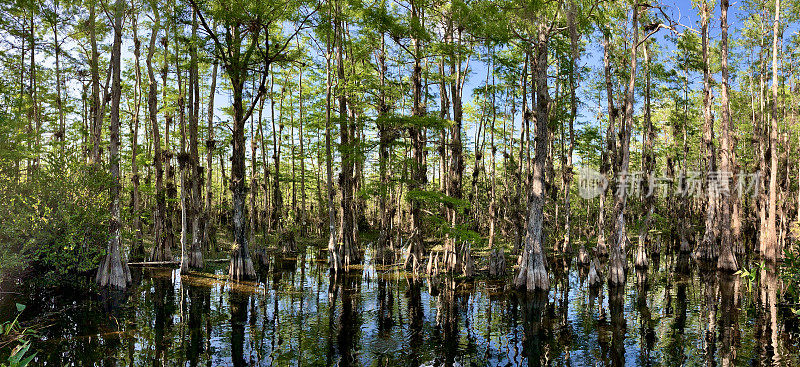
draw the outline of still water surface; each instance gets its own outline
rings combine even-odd
[[[37,365],[89,365],[292,366],[358,365],[365,366],[504,366],[523,365],[622,366],[769,365],[800,366],[797,319],[779,302],[782,285],[773,272],[762,270],[760,282],[751,286],[739,278],[701,269],[685,257],[671,255],[651,260],[651,269],[643,273],[630,268],[625,289],[590,289],[586,284],[586,270],[558,259],[550,262],[553,289],[547,294],[527,294],[509,289],[510,279],[461,281],[420,279],[416,281],[395,270],[381,271],[369,265],[333,282],[328,276],[325,252],[311,248],[297,257],[273,261],[257,282],[234,284],[224,280],[224,263],[212,267],[216,275],[180,275],[179,269],[134,269],[134,287],[122,298],[62,294],[57,297],[19,296],[17,302],[29,304],[28,314],[43,315],[49,326],[39,331],[43,339],[35,343]]]

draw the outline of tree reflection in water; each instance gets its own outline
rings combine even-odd
[[[217,276],[180,275],[177,269],[135,269],[134,277],[141,280],[116,302],[78,294],[72,298],[33,292],[16,301],[28,304],[32,314],[46,314],[49,327],[40,331],[44,340],[34,343],[38,365],[167,365],[302,366],[541,365],[722,365],[800,365],[797,339],[790,338],[787,330],[796,330],[797,321],[777,302],[783,286],[772,268],[762,269],[751,291],[739,277],[710,271],[683,255],[664,255],[646,271],[629,268],[625,287],[588,286],[587,271],[559,258],[550,259],[552,290],[548,293],[522,293],[507,287],[508,279],[455,279],[443,274],[433,278],[415,278],[399,270],[372,267],[367,253],[367,266],[333,278],[328,271],[324,252],[311,249],[304,253],[268,259],[268,271],[261,271],[258,282],[233,283]],[[215,270],[224,274],[224,263]]]

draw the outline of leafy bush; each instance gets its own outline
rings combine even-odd
[[[51,155],[26,179],[22,171],[20,175],[0,175],[0,229],[0,256],[17,260],[17,264],[35,272],[49,282],[61,280],[67,275],[89,272],[95,269],[104,250],[108,234],[108,185],[110,181],[105,169],[87,166],[79,162],[64,162]]]
[[[31,355],[26,355],[31,345],[29,338],[35,336],[34,332],[27,328],[21,328],[18,321],[21,314],[25,309],[25,305],[16,303],[16,307],[18,312],[17,316],[14,320],[5,322],[0,325],[0,345],[14,347],[9,351],[8,364],[0,364],[3,367],[27,367],[36,355],[36,352]]]

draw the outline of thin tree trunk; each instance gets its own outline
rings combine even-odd
[[[695,256],[700,259],[713,260],[718,256],[717,247],[719,232],[717,213],[720,198],[716,190],[710,190],[709,179],[716,170],[715,150],[713,141],[714,137],[712,109],[712,98],[709,54],[708,49],[709,39],[708,30],[709,14],[708,3],[704,0],[701,6],[701,27],[703,70],[703,114],[704,118],[703,131],[703,149],[706,170],[703,181],[707,198],[704,236],[695,250]]]
[[[761,254],[769,261],[775,261],[778,257],[779,250],[776,229],[777,215],[776,211],[777,201],[778,146],[777,148],[778,112],[778,38],[780,15],[780,0],[775,0],[775,13],[773,25],[772,64],[772,106],[769,138],[770,158],[769,194],[768,211],[768,220],[766,230],[765,243],[765,253]]]
[[[409,195],[413,191],[425,189],[427,178],[424,158],[425,136],[422,128],[413,124],[408,129],[411,146],[412,164],[411,179],[409,183]],[[405,267],[410,266],[414,273],[421,267],[423,254],[421,210],[419,201],[411,198],[410,202],[411,226],[411,235],[406,253]],[[412,116],[424,116],[424,111],[422,105],[422,67],[421,40],[412,36],[413,52],[413,67],[411,79],[412,85]],[[422,22],[422,12],[413,0],[411,6],[411,16],[414,22]]]
[[[100,160],[100,136],[102,125],[102,116],[100,112],[100,107],[101,103],[100,96],[99,65],[99,57],[96,33],[96,1],[90,1],[89,18],[89,34],[91,49],[90,71],[91,79],[91,102],[90,106],[91,124],[91,129],[90,133],[92,145],[91,143],[90,163],[95,164],[99,164]]]
[[[203,216],[205,221],[203,236],[203,249],[208,250],[212,242],[216,243],[216,238],[214,238],[216,223],[212,205],[213,194],[212,190],[213,174],[213,155],[216,145],[214,130],[214,101],[216,90],[218,62],[215,58],[213,65],[211,76],[211,82],[209,90],[209,96],[207,118],[206,163],[206,177],[205,186],[206,184],[205,208]]]
[[[637,56],[639,37],[638,26],[638,2],[635,0],[632,13],[632,43],[628,85],[625,94],[625,101],[624,126],[621,127],[623,131],[621,145],[621,161],[618,182],[626,183],[627,179],[630,156],[630,139],[633,126],[634,94],[637,63]],[[624,253],[628,239],[624,214],[626,209],[627,195],[626,185],[623,184],[617,188],[615,195],[615,243],[612,249],[609,270],[609,280],[612,285],[622,285],[625,281],[625,266],[626,258]]]
[[[614,106],[613,93],[613,86],[611,77],[610,50],[611,45],[610,40],[610,31],[603,31],[603,61],[608,113],[608,122],[606,134],[606,144],[602,156],[600,171],[601,177],[607,177],[610,171],[612,164],[616,159],[615,124],[615,120],[618,114],[618,109]],[[602,188],[599,196],[599,200],[597,232],[597,249],[596,253],[601,256],[607,255],[608,251],[606,240],[605,204],[608,188],[608,184]]]
[[[58,125],[59,127],[56,136],[61,144],[60,151],[63,159],[64,157],[64,147],[66,139],[66,126],[62,95],[62,79],[60,63],[61,46],[59,42],[58,33],[60,11],[58,7],[58,1],[54,1],[54,12],[56,17],[52,25],[54,41],[53,42],[55,54],[56,96],[57,94],[56,106],[58,110]],[[137,74],[140,77],[138,65],[138,54],[137,57]],[[136,29],[136,18],[134,15],[134,29]],[[139,87],[137,83],[137,92],[139,91]],[[138,40],[138,36],[134,38]],[[139,101],[137,98],[137,104]]]
[[[721,30],[721,67],[722,71],[721,88],[722,121],[721,126],[722,134],[720,154],[720,171],[724,174],[725,185],[729,184],[730,178],[726,175],[732,172],[731,159],[734,148],[731,144],[731,120],[729,99],[728,47],[728,33],[727,12],[729,5],[729,0],[721,0],[720,6]],[[720,225],[720,241],[721,247],[717,265],[720,270],[733,272],[739,269],[733,249],[731,226],[731,211],[734,196],[730,194],[722,198]]]
[[[192,31],[190,47],[189,92],[190,117],[189,124],[189,176],[190,212],[192,239],[188,255],[188,264],[184,262],[190,268],[199,269],[203,268],[203,224],[208,222],[202,218],[202,204],[203,170],[200,165],[198,147],[198,129],[200,114],[199,74],[198,59],[196,44],[198,23],[196,11],[193,11],[192,22]]]
[[[300,172],[301,210],[299,215],[302,234],[306,234],[307,230],[306,224],[307,224],[306,188],[305,171],[304,129],[303,110],[303,84],[302,80],[303,70],[301,66],[298,75],[298,79],[299,89],[298,93],[299,103],[299,138]],[[298,39],[298,49],[299,47],[299,37]]]
[[[575,18],[577,11],[574,2],[568,14],[571,56],[571,71],[569,75],[571,108],[569,120],[569,146],[566,156],[566,166],[562,168],[564,172],[563,182],[564,188],[564,215],[565,219],[564,228],[565,231],[562,251],[566,252],[571,250],[571,219],[570,196],[570,189],[573,178],[573,159],[572,157],[575,143],[574,140],[574,125],[577,114],[578,103],[576,95],[577,84],[576,81],[576,76],[578,72],[578,64],[579,54],[578,45],[579,37]]]
[[[271,99],[271,119],[273,139],[273,150],[274,176],[272,192],[273,196],[273,216],[272,220],[274,224],[274,229],[281,233],[283,228],[283,201],[282,192],[280,186],[280,179],[281,175],[280,168],[280,156],[282,145],[283,130],[284,126],[283,121],[283,103],[285,90],[282,88],[280,97],[278,125],[276,130],[276,125],[274,109],[275,104],[274,95]],[[274,89],[274,75],[273,73],[272,89]]]
[[[180,138],[180,151],[178,157],[178,162],[180,173],[180,235],[181,267],[182,271],[188,270],[188,260],[187,251],[190,239],[189,227],[191,219],[190,196],[191,195],[188,181],[192,179],[187,176],[187,171],[191,169],[191,163],[186,150],[187,141],[186,116],[186,92],[183,85],[183,72],[181,69],[180,49],[178,45],[178,40],[184,37],[183,32],[178,33],[177,27],[174,28],[176,44],[175,60],[176,72],[176,76],[178,87],[178,98],[177,103],[179,120]]]
[[[138,25],[137,18],[134,14],[132,25],[134,36],[135,79],[134,92],[134,111],[133,116],[131,140],[132,154],[131,152],[132,188],[132,215],[134,236],[130,254],[131,259],[141,260],[144,256],[144,249],[142,241],[142,227],[141,222],[139,185],[140,183],[138,161],[137,157],[138,151],[139,118],[141,97],[140,93],[141,89],[140,46],[140,41],[138,35]]]
[[[645,84],[644,103],[645,111],[644,115],[643,150],[643,167],[646,185],[644,202],[645,206],[645,218],[640,230],[639,241],[636,252],[635,261],[635,266],[642,268],[647,268],[649,264],[647,256],[647,246],[649,242],[649,232],[652,222],[654,211],[654,188],[650,179],[652,176],[655,164],[655,160],[653,150],[653,140],[655,139],[651,117],[651,72],[649,44],[645,43],[644,47],[645,67]]]
[[[453,124],[450,129],[450,142],[448,184],[448,196],[457,199],[463,199],[463,177],[465,165],[463,157],[462,129],[463,121],[462,95],[464,77],[462,73],[462,62],[457,52],[450,56],[450,74],[453,79],[450,85],[450,95],[453,108]],[[456,269],[460,265],[456,250],[456,239],[449,235],[447,240],[443,262],[449,271]],[[460,38],[455,38],[453,20],[448,16],[447,25],[448,41],[460,46]],[[449,211],[450,228],[455,228],[460,222],[459,211],[453,206]]]
[[[148,52],[146,60],[148,75],[148,117],[152,128],[154,152],[153,157],[153,163],[155,167],[156,181],[156,204],[153,215],[154,246],[148,258],[149,261],[172,261],[171,245],[169,233],[171,226],[167,224],[169,220],[166,209],[166,195],[163,182],[164,172],[163,164],[167,152],[161,150],[160,128],[157,119],[158,110],[157,101],[157,81],[152,63],[156,48],[156,41],[160,27],[160,20],[157,8],[154,4],[151,9],[154,15],[154,21],[151,31]]]
[[[331,104],[332,90],[331,59],[333,45],[331,41],[331,33],[330,31],[326,33],[326,107],[325,134],[326,170],[327,175],[326,183],[329,233],[328,249],[330,257],[329,262],[330,269],[335,273],[343,271],[343,260],[340,255],[337,244],[337,238],[335,218],[335,208],[334,204],[335,196],[333,185],[333,178],[332,163],[333,159],[331,147]],[[329,6],[328,18],[333,22],[331,11]],[[335,31],[338,27],[332,27]]]
[[[381,34],[381,47],[378,57],[378,61],[380,73],[380,93],[378,110],[379,156],[380,194],[378,207],[379,213],[379,234],[377,250],[378,252],[377,259],[384,265],[387,261],[391,263],[393,255],[391,251],[392,246],[391,219],[389,211],[389,182],[388,166],[390,158],[390,145],[395,138],[396,132],[390,127],[388,122],[380,120],[386,118],[389,112],[389,107],[386,100],[386,75],[387,71],[386,58],[385,35]]]

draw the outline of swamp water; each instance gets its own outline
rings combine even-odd
[[[178,268],[132,268],[134,284],[124,296],[111,298],[94,295],[5,295],[0,315],[5,319],[15,301],[29,306],[24,315],[36,315],[41,328],[32,348],[38,353],[34,365],[119,366],[189,365],[194,366],[323,366],[328,365],[397,366],[626,365],[692,366],[697,365],[769,365],[800,366],[797,318],[779,302],[782,284],[773,271],[761,270],[760,281],[751,286],[741,278],[704,270],[684,256],[667,256],[651,260],[651,268],[644,273],[630,267],[625,289],[590,289],[586,284],[586,270],[556,259],[549,262],[552,290],[547,294],[527,294],[509,289],[511,279],[458,281],[420,279],[416,281],[395,270],[381,271],[370,265],[333,281],[329,278],[326,252],[311,248],[294,258],[274,261],[256,282],[230,283],[224,279],[225,263],[209,265],[215,274],[180,275]]]

